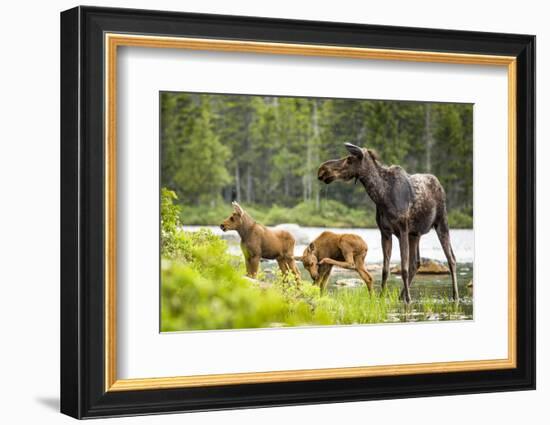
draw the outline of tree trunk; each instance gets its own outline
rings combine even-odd
[[[431,111],[431,104],[426,102],[425,111],[425,132],[426,154],[426,172],[431,173],[432,171],[432,156],[433,138],[432,134]]]
[[[290,184],[289,179],[290,170],[288,170],[284,177],[284,193],[285,197],[288,197],[290,192],[289,188]]]
[[[310,174],[312,175],[311,179],[313,180],[317,172],[316,168],[319,164],[319,155],[320,135],[318,113],[318,106],[319,101],[315,100],[313,103],[313,114],[312,118],[313,138],[314,142],[312,159],[313,163],[313,169]],[[312,181],[312,195],[315,200],[315,206],[316,210],[319,210],[320,202],[320,190],[319,185],[316,179],[314,184]]]
[[[246,177],[246,199],[247,203],[249,203],[253,202],[252,180],[252,175],[251,166],[249,165],[247,166]]]
[[[241,193],[240,174],[238,161],[235,166],[235,178],[236,194],[236,198],[237,202],[241,202]]]
[[[306,171],[303,177],[303,198],[304,202],[311,199],[312,185],[312,178],[311,174],[312,170],[312,159],[313,141],[310,133],[306,137],[307,140],[306,145]]]
[[[252,177],[252,169],[251,158],[248,158],[247,162],[246,171],[246,202],[249,203],[253,202],[253,198],[254,198],[253,194]],[[253,151],[250,135],[250,124],[252,120],[250,111],[248,112],[246,118],[246,136],[245,143],[248,154],[252,153],[252,149]]]

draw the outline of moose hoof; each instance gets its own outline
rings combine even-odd
[[[403,289],[400,294],[400,299],[407,305],[411,303],[411,298],[409,293],[408,295],[404,289]]]

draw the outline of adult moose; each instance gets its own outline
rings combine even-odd
[[[383,256],[382,289],[385,289],[389,268],[392,246],[392,233],[399,239],[401,259],[401,273],[404,286],[401,295],[407,304],[411,302],[410,287],[420,264],[419,245],[420,237],[435,228],[449,265],[453,288],[453,300],[458,301],[458,291],[456,273],[456,262],[450,241],[444,190],[437,178],[430,174],[417,174],[409,175],[399,166],[384,166],[372,150],[361,148],[349,143],[344,144],[350,155],[344,158],[326,161],[318,168],[318,179],[328,184],[338,179],[348,181],[353,179],[362,183],[367,193],[376,205],[376,221],[381,233]]]

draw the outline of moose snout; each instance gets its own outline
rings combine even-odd
[[[323,182],[327,184],[331,183],[336,178],[332,169],[331,170],[331,165],[336,161],[334,160],[329,160],[331,161],[327,161],[321,165],[318,169],[318,180]]]
[[[226,230],[226,228],[224,224],[222,224],[224,223],[220,224],[220,229],[225,232]]]
[[[328,184],[335,180],[335,178],[332,173],[326,170],[319,170],[318,176],[318,180],[327,184]]]
[[[324,167],[320,167],[318,171],[318,180],[323,181],[325,181],[328,176],[329,173],[328,172]]]

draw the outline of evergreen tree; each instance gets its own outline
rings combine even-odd
[[[169,116],[177,113],[174,124],[167,126],[167,130],[163,134],[165,139],[163,154],[163,173],[167,174],[162,183],[175,189],[180,199],[190,203],[211,203],[218,200],[222,188],[230,182],[230,178],[226,168],[226,163],[229,157],[229,148],[221,143],[216,134],[212,131],[210,113],[207,97],[201,97],[195,104],[186,102],[183,98],[179,104],[168,99],[164,105]]]

